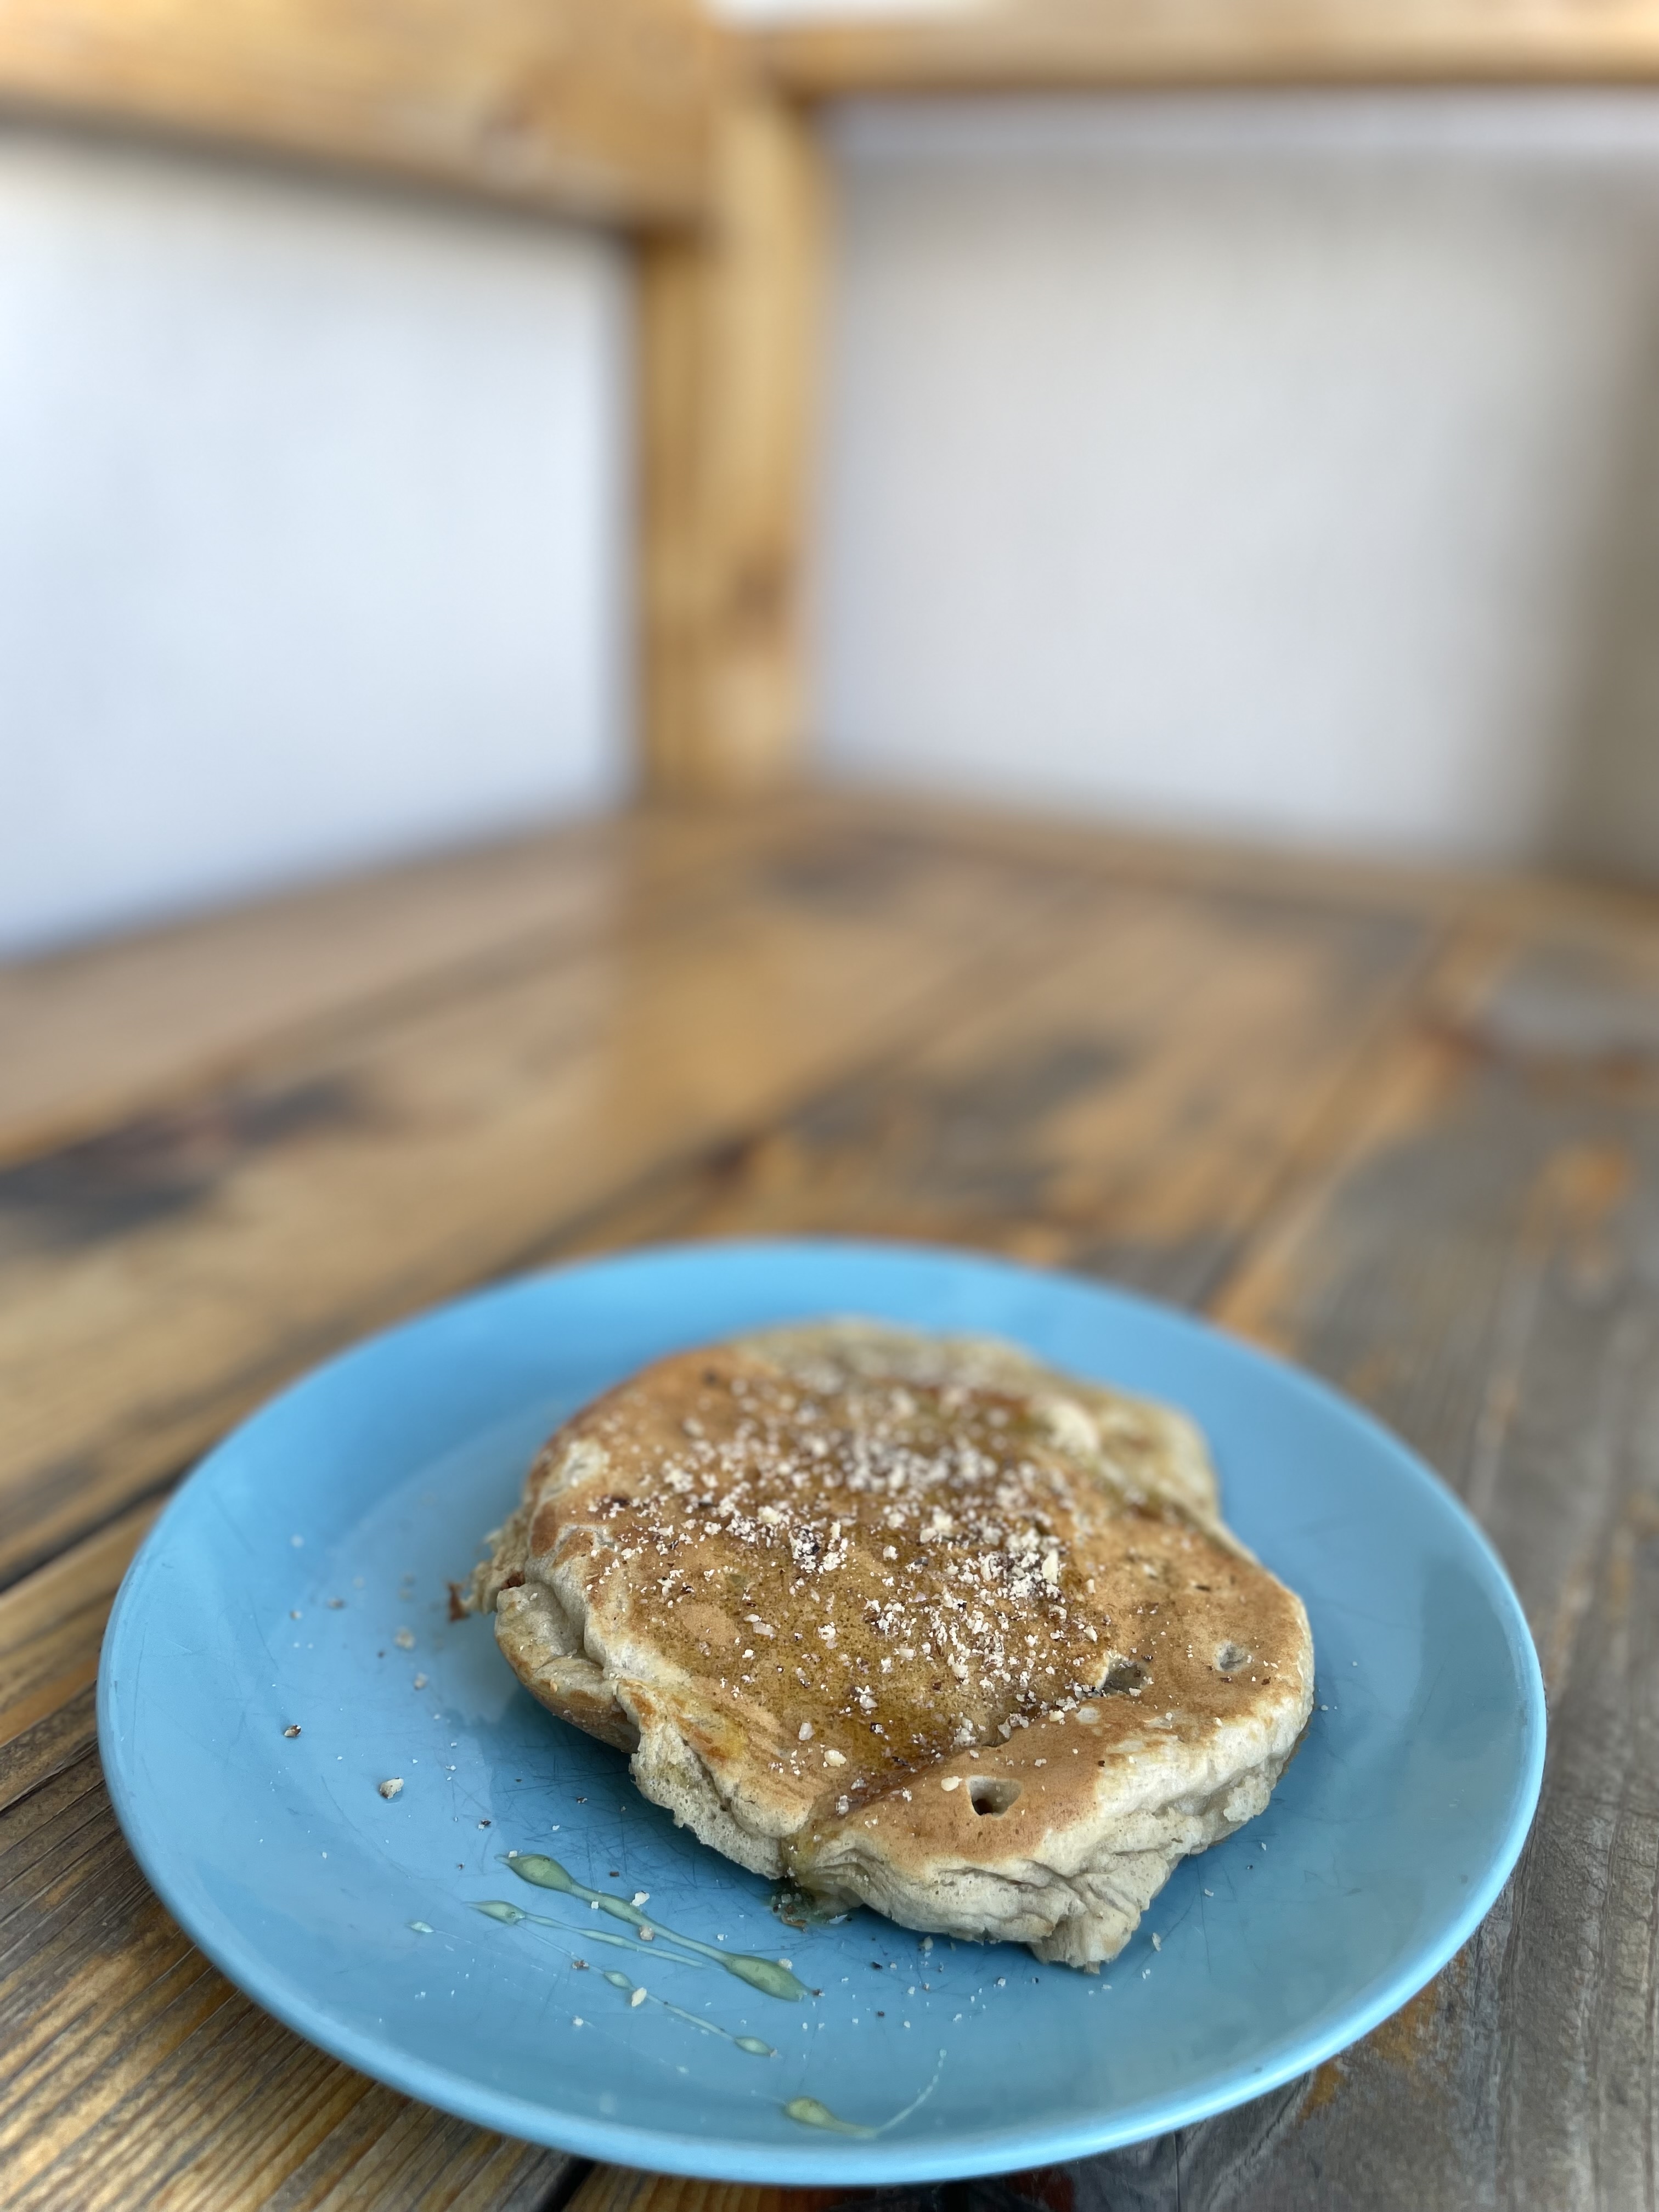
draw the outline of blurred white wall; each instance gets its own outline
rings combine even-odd
[[[842,191],[818,552],[820,735],[832,774],[978,791],[1157,823],[1481,858],[1562,858],[1659,871],[1659,97],[1573,94],[1152,97],[853,105],[830,122]],[[592,234],[324,179],[12,126],[0,130],[0,947],[20,949],[610,799],[627,780],[629,340],[624,249]]]
[[[611,799],[625,780],[629,406],[628,291],[621,247],[584,231],[270,170],[9,126],[0,132],[0,947],[21,948]]]
[[[833,125],[842,200],[818,568],[822,738],[836,775],[1001,793],[1033,806],[1080,805],[1148,823],[1490,860],[1570,856],[1620,867],[1659,868],[1659,97],[1401,94],[991,100],[849,106]]]

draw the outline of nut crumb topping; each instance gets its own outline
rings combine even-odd
[[[724,1349],[665,1359],[589,1408],[549,1446],[529,1541],[538,1573],[573,1567],[606,1618],[614,1601],[647,1609],[652,1642],[690,1676],[714,1680],[747,1729],[763,1721],[779,1770],[816,1791],[838,1769],[837,1810],[944,1758],[1000,1745],[1038,1719],[1098,1723],[1102,1702],[1153,1689],[1162,1670],[1159,1645],[1189,1582],[1183,1550],[1224,1600],[1231,1562],[1176,1508],[1080,1460],[1073,1431],[1085,1416],[1017,1390],[863,1378],[814,1389],[742,1353]]]

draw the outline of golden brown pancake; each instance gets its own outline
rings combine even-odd
[[[467,1586],[467,1609],[495,1609],[497,1641],[521,1681],[553,1711],[628,1751],[640,1790],[728,1857],[840,1905],[860,1900],[917,1930],[1029,1943],[1040,1957],[1090,1968],[1116,1954],[1175,1864],[1261,1812],[1309,1717],[1314,1661],[1304,1607],[1224,1528],[1202,1439],[1182,1416],[1044,1370],[1011,1346],[921,1336],[866,1322],[828,1322],[760,1334],[658,1361],[566,1422],[534,1464],[520,1507]]]

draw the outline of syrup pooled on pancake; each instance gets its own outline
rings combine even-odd
[[[986,1349],[845,1323],[675,1356],[610,1393],[560,1431],[532,1472],[525,1504],[472,1585],[516,1671],[554,1709],[632,1750],[639,1787],[739,1863],[840,1899],[862,1899],[915,1928],[1030,1941],[1042,1954],[1089,1966],[1115,1952],[1173,1863],[1259,1810],[1307,1715],[1312,1668],[1303,1608],[1221,1528],[1188,1465],[1161,1483],[1146,1439],[1176,1418],[1050,1375],[1001,1346],[988,1385]]]

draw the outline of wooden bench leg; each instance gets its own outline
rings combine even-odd
[[[826,208],[823,160],[811,115],[751,82],[734,88],[716,124],[711,217],[697,228],[647,238],[641,244],[639,305],[641,720],[646,793],[666,799],[732,797],[775,787],[793,779],[801,760],[806,717],[803,595]]]

